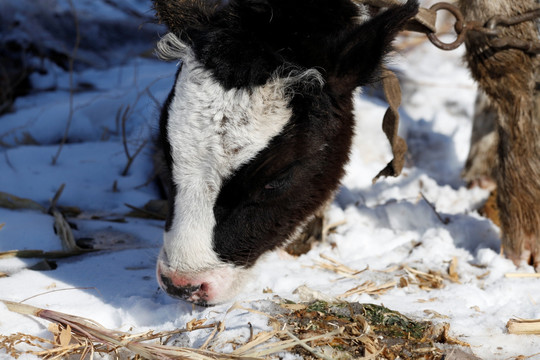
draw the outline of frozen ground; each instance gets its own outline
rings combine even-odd
[[[279,251],[264,257],[250,283],[236,300],[248,307],[261,308],[261,301],[277,296],[297,301],[304,300],[293,291],[303,285],[330,296],[337,296],[368,280],[380,285],[407,276],[403,266],[426,272],[432,270],[447,274],[451,259],[456,259],[459,284],[446,279],[441,289],[423,289],[413,282],[404,287],[395,287],[381,295],[352,295],[345,300],[381,304],[415,318],[451,323],[451,335],[471,344],[472,352],[483,359],[509,359],[523,355],[540,360],[540,337],[508,335],[504,326],[511,317],[540,319],[540,279],[504,277],[509,272],[534,272],[530,266],[517,267],[499,255],[500,240],[497,228],[475,211],[489,195],[480,189],[467,189],[458,177],[467,153],[476,88],[461,61],[462,52],[443,53],[426,42],[402,51],[394,57],[393,64],[400,71],[404,93],[401,130],[410,147],[407,166],[399,178],[382,180],[371,186],[371,180],[391,157],[380,127],[385,107],[375,91],[366,90],[357,100],[357,137],[347,175],[329,214],[329,223],[341,223],[326,244],[319,245],[307,254],[295,259]],[[158,105],[170,89],[176,66],[139,56],[122,64],[96,70],[91,68],[75,73],[74,84],[91,84],[73,95],[73,118],[68,138],[55,166],[51,164],[65,130],[70,111],[69,74],[51,66],[54,76],[34,74],[32,80],[41,89],[54,83],[54,91],[40,91],[16,100],[13,112],[0,117],[0,191],[33,200],[46,207],[62,183],[67,185],[57,205],[78,207],[84,213],[68,220],[76,226],[75,237],[100,239],[109,250],[54,261],[55,270],[37,271],[28,268],[42,259],[0,259],[0,294],[1,299],[19,301],[32,297],[26,303],[92,319],[109,328],[139,332],[151,329],[158,331],[184,327],[193,318],[223,319],[231,303],[202,309],[171,299],[158,289],[154,276],[154,263],[160,246],[163,222],[126,217],[126,203],[139,207],[158,196],[158,188],[147,180],[152,176],[152,145],[148,142],[125,176],[121,175],[127,163],[117,114],[129,106],[126,124],[127,145],[133,154],[157,129]],[[49,251],[59,250],[63,247],[53,229],[53,217],[36,210],[12,210],[0,208],[0,251],[34,249]],[[46,322],[12,313],[0,304],[0,334],[25,333],[49,338]],[[219,336],[216,346],[232,338],[248,340],[248,321],[256,331],[267,328],[265,317],[237,310],[226,316],[227,330]],[[322,260],[320,255],[328,256],[356,270],[369,269],[352,280],[313,266]],[[209,334],[201,330],[186,337],[184,346],[200,346]],[[121,218],[127,222],[110,221]]]

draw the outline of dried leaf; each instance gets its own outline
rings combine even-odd
[[[55,336],[60,334],[61,330],[58,324],[56,323],[50,323],[48,326],[48,330]]]
[[[67,325],[66,328],[63,328],[60,333],[58,337],[60,345],[63,347],[67,347],[70,343],[72,338],[70,325]]]
[[[405,162],[405,156],[407,152],[407,145],[404,139],[398,135],[399,119],[399,113],[398,109],[401,103],[401,91],[399,81],[396,75],[391,71],[387,69],[384,69],[383,74],[383,89],[389,106],[383,118],[383,130],[389,141],[391,146],[394,158],[386,166],[373,180],[373,184],[382,176],[392,176],[397,177],[401,172]]]

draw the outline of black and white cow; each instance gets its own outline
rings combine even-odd
[[[231,0],[224,2],[209,0],[153,0],[158,18],[171,30],[157,45],[162,58],[181,60],[174,86],[163,107],[160,122],[160,138],[163,147],[170,193],[170,207],[164,235],[164,242],[157,264],[157,277],[161,287],[170,295],[202,305],[214,304],[228,300],[238,292],[256,261],[265,253],[287,243],[330,198],[339,185],[349,153],[354,129],[353,108],[353,93],[356,88],[374,82],[383,58],[396,34],[417,11],[418,5],[416,0],[389,9],[366,21],[363,9],[350,0]]]

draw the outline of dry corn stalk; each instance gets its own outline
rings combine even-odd
[[[505,276],[507,278],[540,278],[540,273],[506,273]]]
[[[540,319],[533,320],[521,319],[510,319],[507,324],[508,333],[513,334],[540,335]]]

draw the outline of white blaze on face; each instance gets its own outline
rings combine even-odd
[[[213,207],[221,187],[223,180],[265,148],[272,138],[280,133],[292,115],[285,92],[286,86],[290,79],[272,78],[267,84],[249,89],[237,89],[225,90],[194,57],[188,49],[183,55],[183,66],[175,86],[175,94],[170,104],[167,130],[173,159],[172,178],[177,187],[177,195],[174,202],[174,214],[170,231],[165,233],[163,249],[167,256],[167,265],[173,271],[185,273],[198,272],[225,265],[219,260],[212,246],[213,230],[215,223]]]

